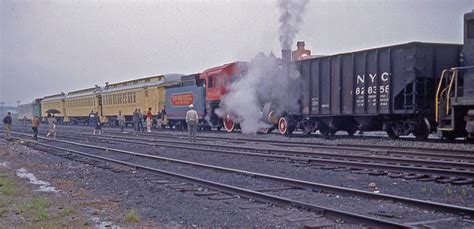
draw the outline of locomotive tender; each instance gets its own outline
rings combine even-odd
[[[451,139],[457,137],[474,137],[474,11],[464,15],[464,45],[414,42],[353,52],[300,60],[288,64],[294,64],[299,72],[302,80],[301,112],[288,112],[279,119],[278,126],[280,133],[287,134],[298,128],[308,134],[317,130],[324,136],[333,134],[337,131],[347,131],[350,136],[358,130],[367,131],[384,130],[390,137],[395,138],[412,133],[419,139],[424,139],[434,131],[439,130],[443,137]]]

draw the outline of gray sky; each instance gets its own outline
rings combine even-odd
[[[168,73],[193,73],[236,60],[249,60],[262,50],[268,54],[271,50],[279,56],[278,25],[279,12],[275,1],[259,1],[255,0],[241,1],[132,1],[104,0],[100,1],[32,0],[0,0],[0,100],[13,105],[18,99],[25,103],[42,96],[100,85],[147,76]],[[474,0],[354,0],[348,1],[310,0],[297,39],[305,41],[314,54],[329,54],[413,41],[452,43],[462,43],[462,15],[474,8]]]

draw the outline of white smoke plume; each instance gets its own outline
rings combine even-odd
[[[268,119],[268,115],[269,111],[273,111],[277,116],[281,115],[284,111],[295,111],[299,109],[298,102],[301,92],[298,88],[300,87],[298,79],[289,79],[283,68],[281,61],[271,54],[267,57],[261,52],[251,61],[248,71],[244,76],[233,83],[228,94],[222,98],[217,114],[221,117],[228,113],[234,121],[240,124],[242,132],[247,134],[256,133],[263,128],[267,128],[271,126]]]
[[[233,83],[228,94],[222,98],[219,109],[215,112],[221,117],[228,113],[234,121],[240,124],[242,132],[247,134],[256,133],[262,129],[272,126],[267,119],[269,111],[273,111],[277,117],[286,111],[297,111],[299,108],[298,100],[301,94],[299,79],[288,79],[286,68],[283,63],[272,54],[267,57],[262,52],[253,59],[246,75]],[[279,23],[279,38],[282,48],[286,50],[291,49],[291,45],[298,31],[308,0],[279,0],[278,5],[280,12]]]
[[[233,83],[228,94],[222,98],[220,106],[221,108],[217,113],[221,117],[225,114],[230,114],[234,121],[240,124],[243,133],[256,133],[261,129],[269,126],[266,122],[262,121],[263,104],[269,100],[272,96],[272,89],[277,86],[275,85],[280,83],[282,79],[278,79],[278,75],[274,75],[275,70],[278,70],[278,61],[272,53],[268,58],[261,52],[251,63],[245,76]],[[282,91],[282,94],[287,92]]]
[[[280,16],[279,20],[280,24],[279,31],[279,39],[283,50],[284,49],[290,49],[292,44],[295,37],[298,32],[299,26],[301,24],[308,0],[278,0],[278,4],[280,11]]]

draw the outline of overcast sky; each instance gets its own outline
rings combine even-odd
[[[239,0],[227,1],[118,1],[104,0],[100,1],[34,0],[0,0],[0,101],[14,105],[18,99],[23,103],[29,102],[38,97],[90,87],[107,82],[115,82],[164,73],[196,73],[211,67],[238,60],[249,60],[259,52],[280,54],[280,45],[278,40],[279,12],[276,1]],[[412,41],[452,43],[462,43],[463,14],[474,9],[474,0],[350,0],[344,1],[310,0],[297,39],[305,41],[314,54],[330,54]]]

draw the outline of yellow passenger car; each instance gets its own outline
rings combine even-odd
[[[58,94],[49,96],[45,96],[41,102],[41,109],[43,118],[47,117],[47,111],[53,109],[57,110],[61,113],[55,114],[54,114],[57,118],[60,123],[63,121],[65,116],[66,116],[66,112],[64,98],[65,100],[65,93],[60,93],[62,94]]]
[[[131,121],[134,109],[139,109],[143,113],[147,112],[148,108],[152,108],[152,113],[155,114],[160,111],[165,104],[165,90],[164,86],[178,81],[183,74],[169,74],[163,75],[154,76],[112,84],[106,84],[105,88],[101,91],[102,101],[102,114],[109,124],[116,124],[115,121],[119,111],[126,117],[127,121]]]
[[[99,112],[99,117],[102,115],[100,103],[100,87],[96,86],[97,87],[75,91],[69,92],[65,98],[65,105],[67,112],[67,116],[63,119],[67,123],[71,123],[76,124],[83,123],[87,123],[89,119],[89,114],[92,112]]]

